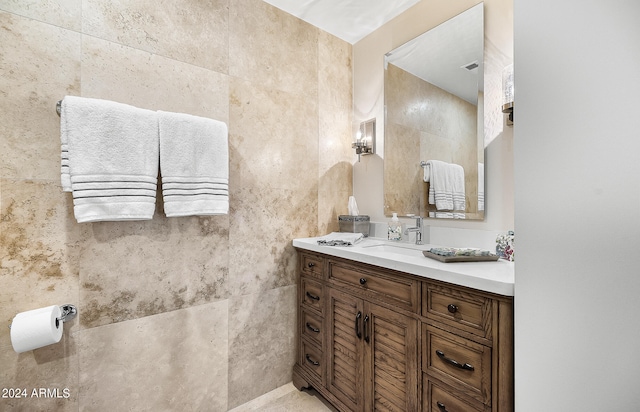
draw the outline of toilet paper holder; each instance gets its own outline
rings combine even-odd
[[[58,321],[62,321],[63,323],[69,321],[73,319],[77,316],[77,310],[75,306],[70,304],[64,304],[66,305],[61,305],[60,308],[62,313],[60,317],[61,318],[57,318]]]

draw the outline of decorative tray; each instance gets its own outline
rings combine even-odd
[[[474,256],[466,256],[462,255],[454,256],[444,256],[433,253],[427,250],[423,251],[423,255],[430,258],[446,263],[459,262],[471,262],[492,261],[496,261],[500,258],[498,255]]]

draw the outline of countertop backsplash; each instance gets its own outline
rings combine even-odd
[[[505,231],[482,230],[429,226],[425,219],[423,233],[423,244],[428,244],[451,247],[469,247],[486,249],[491,251],[495,251],[496,245],[496,237]],[[370,231],[370,237],[386,239],[388,222],[371,222]],[[408,243],[415,243],[415,233],[404,234],[406,227],[411,227],[414,223],[402,218],[401,222],[403,226],[403,237],[401,242]]]

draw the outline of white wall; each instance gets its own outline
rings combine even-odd
[[[517,0],[514,7],[516,108],[514,133],[515,173],[515,218],[517,238],[515,317],[516,410],[520,412],[559,411],[639,411],[640,406],[640,141],[640,3],[636,0]]]
[[[373,156],[363,156],[360,163],[354,155],[354,195],[358,202],[360,213],[370,215],[372,221],[385,222],[389,219],[384,214],[383,187],[384,125],[384,81],[383,58],[384,54],[415,37],[477,4],[479,0],[422,0],[414,6],[353,46],[354,60],[354,135],[360,122],[375,117],[377,121],[377,154]],[[513,0],[484,0],[485,26],[485,107],[486,177],[486,215],[484,221],[476,222],[445,220],[430,220],[426,223],[433,227],[450,227],[472,229],[506,231],[514,227],[513,202],[513,128],[504,126],[504,118],[501,112],[502,70],[513,61]]]

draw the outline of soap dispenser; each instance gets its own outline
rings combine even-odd
[[[394,212],[391,220],[388,224],[388,240],[400,241],[402,236],[402,228],[396,213]]]

